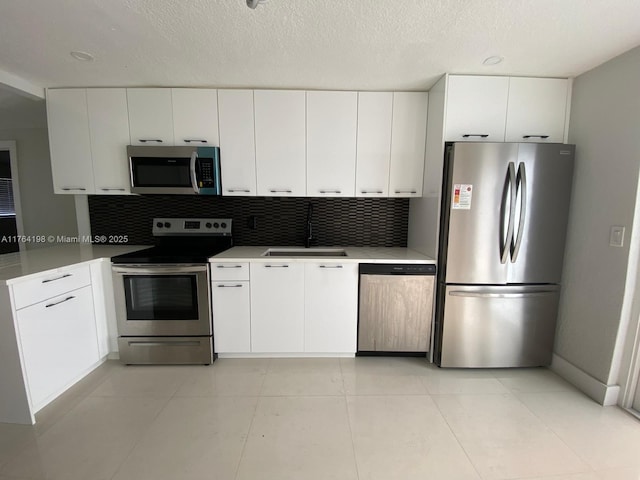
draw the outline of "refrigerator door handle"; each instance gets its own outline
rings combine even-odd
[[[524,224],[526,216],[527,194],[527,187],[526,168],[524,163],[519,163],[516,179],[516,191],[519,195],[520,201],[518,206],[519,208],[518,223],[517,234],[511,246],[511,262],[515,264],[522,243],[524,230]]]
[[[515,204],[516,202],[516,175],[514,162],[509,162],[502,196],[500,226],[500,236],[499,240],[500,250],[500,260],[502,264],[506,263],[508,259],[514,231]]]
[[[487,298],[524,298],[541,297],[546,296],[552,294],[557,294],[557,291],[550,290],[548,291],[526,292],[520,293],[488,293],[474,292],[453,290],[449,292],[450,296],[468,297]]]

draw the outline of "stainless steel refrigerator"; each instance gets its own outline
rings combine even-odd
[[[440,228],[439,269],[435,328],[434,361],[442,367],[512,367],[548,365],[551,361],[555,331],[574,161],[575,146],[560,144],[504,143],[454,143],[446,145],[443,198]]]

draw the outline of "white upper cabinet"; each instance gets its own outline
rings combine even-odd
[[[133,88],[127,90],[127,95],[131,145],[174,145],[174,140],[172,97],[171,88]]]
[[[173,113],[173,133],[175,145],[190,145],[219,146],[218,117],[218,102],[217,91],[213,89],[173,88],[171,90]]]
[[[428,92],[393,92],[393,103],[389,190],[389,197],[422,197],[422,190],[425,154],[428,96]]]
[[[510,77],[508,104],[506,119],[506,129],[505,142],[537,142],[560,143],[564,141],[565,120],[569,83],[568,79],[530,78]]]
[[[218,90],[218,101],[222,180],[223,194],[229,196],[256,196],[255,133],[254,124],[254,95],[253,90]]]
[[[483,76],[461,76],[451,75],[448,80],[446,106],[445,141],[473,141],[504,142],[507,106],[509,90],[509,77]]]
[[[93,173],[86,90],[82,89],[58,89],[47,91],[47,115],[53,180],[55,193],[78,194],[89,194],[94,193]]]
[[[391,149],[391,133],[393,98],[393,92],[358,92],[358,101],[357,151],[355,197],[388,197],[389,172]]]
[[[355,192],[357,108],[357,92],[325,91],[308,91],[306,95],[306,196],[332,196],[353,197]]]
[[[126,152],[126,148],[130,143],[126,89],[121,88],[99,88],[86,91],[95,190],[96,194],[130,194],[130,178]]]
[[[257,185],[257,194],[261,196],[306,196],[306,170],[305,91],[295,91],[255,90],[254,94]]]

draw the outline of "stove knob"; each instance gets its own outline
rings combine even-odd
[[[208,229],[212,228],[212,224],[209,222],[206,223],[206,228],[210,228]]]
[[[227,225],[224,221],[223,223],[222,221],[221,226],[223,229],[226,229]]]
[[[169,228],[171,227],[171,223],[169,222],[164,222],[164,226],[165,228]]]
[[[158,228],[162,228],[163,227],[163,223],[161,222],[157,222],[156,225]]]
[[[216,221],[213,225],[213,227],[217,229],[218,227],[219,229],[219,225]]]

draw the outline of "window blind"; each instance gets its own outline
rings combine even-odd
[[[12,185],[12,179],[0,178],[0,217],[15,216],[15,212],[14,199]]]

